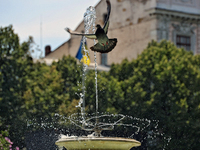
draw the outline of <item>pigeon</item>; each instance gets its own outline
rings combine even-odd
[[[96,26],[97,30],[96,30],[95,34],[91,34],[77,33],[79,32],[72,31],[68,28],[64,29],[68,32],[73,35],[85,36],[86,37],[89,39],[94,39],[98,40],[98,43],[91,47],[89,48],[93,51],[99,52],[102,53],[107,53],[113,50],[117,43],[117,38],[109,39],[107,35],[108,31],[109,23],[109,18],[111,9],[111,5],[110,0],[106,0],[107,6],[107,17],[104,24],[103,29],[98,23]]]

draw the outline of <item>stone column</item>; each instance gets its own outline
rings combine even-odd
[[[159,42],[164,39],[169,40],[169,32],[170,18],[164,15],[159,15],[158,18],[158,27],[157,31],[158,30],[157,34],[157,38],[158,42]]]
[[[196,42],[197,40],[197,45],[196,43],[197,47],[196,50],[196,54],[200,54],[200,21],[198,21],[197,26],[197,34],[196,38],[197,36]]]

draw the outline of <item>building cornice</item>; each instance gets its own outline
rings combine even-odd
[[[153,8],[146,10],[151,16],[156,15],[163,15],[175,18],[180,18],[189,20],[200,21],[200,14],[189,13],[178,11],[171,10],[158,8]]]

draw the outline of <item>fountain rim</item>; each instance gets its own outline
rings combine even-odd
[[[107,147],[111,147],[107,145],[111,145],[115,144],[115,148],[117,143],[117,145],[126,145],[127,149],[131,149],[133,147],[137,147],[141,146],[141,143],[138,141],[134,139],[129,138],[115,137],[92,137],[84,136],[80,137],[75,136],[71,137],[65,137],[58,140],[55,144],[59,146],[60,145],[67,145],[69,146],[65,148],[68,148],[70,150],[74,149],[74,146],[75,145],[79,147],[75,148],[78,150],[81,149],[85,149],[84,143],[90,145],[91,147],[94,143],[99,142],[97,143],[101,143],[104,145],[99,145],[101,146],[96,149],[104,150],[109,148]],[[119,148],[118,149],[122,150],[122,149],[124,150],[124,148]],[[80,147],[77,145],[82,145]],[[88,148],[87,146],[86,150]],[[91,150],[93,150],[92,147]],[[74,144],[72,144],[73,142]],[[111,144],[112,142],[113,144]],[[74,145],[72,146],[70,145]],[[106,146],[107,148],[105,148]]]
[[[115,137],[90,137],[84,136],[80,137],[72,136],[73,137],[68,137],[62,138],[55,142],[58,143],[56,142],[61,142],[66,141],[64,142],[69,141],[84,141],[91,140],[95,141],[96,139],[96,141],[100,140],[105,141],[115,141],[130,142],[135,142],[139,144],[141,144],[140,142],[134,139],[129,138]]]

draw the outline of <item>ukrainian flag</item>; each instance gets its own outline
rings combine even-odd
[[[82,40],[83,40],[82,38],[80,45],[80,46],[76,55],[76,58],[80,60],[83,58],[82,49],[82,44],[83,46]]]
[[[78,59],[83,63],[87,65],[91,64],[90,63],[89,52],[87,47],[87,43],[85,41],[84,47],[85,45],[85,49],[86,51],[83,50],[83,44],[82,39],[80,45],[80,46],[78,51],[76,55],[77,60]]]

